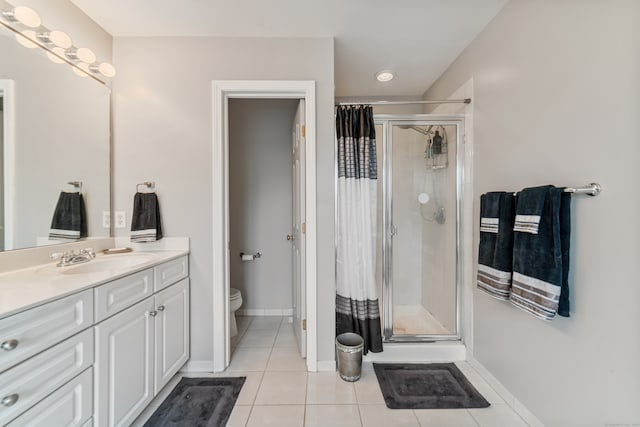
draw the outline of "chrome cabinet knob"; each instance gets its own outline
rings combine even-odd
[[[286,240],[291,241],[295,239],[295,236],[293,235],[289,235],[288,233],[287,238],[288,239]]]
[[[158,307],[157,310],[162,312],[163,311],[165,310],[165,306],[163,305],[162,305]]]
[[[19,394],[11,394],[2,398],[1,402],[3,406],[8,407],[12,406],[17,402],[19,398]]]
[[[10,340],[4,341],[0,346],[3,350],[8,351],[14,350],[18,345],[18,340],[12,339]]]
[[[149,315],[153,317],[155,317],[157,315],[157,311],[153,310],[149,312]]]

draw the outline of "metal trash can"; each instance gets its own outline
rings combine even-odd
[[[357,380],[361,377],[362,357],[364,340],[360,335],[353,333],[342,333],[336,337],[337,366],[340,376],[343,380],[352,382]]]

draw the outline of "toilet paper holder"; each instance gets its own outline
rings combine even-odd
[[[247,254],[243,252],[242,252],[239,254],[241,259],[244,261],[249,261],[254,259],[259,258],[263,255],[259,251],[254,254]]]

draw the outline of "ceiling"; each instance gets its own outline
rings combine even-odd
[[[420,97],[509,0],[267,0],[135,0],[70,0],[114,37],[135,36],[213,36],[236,37],[335,37],[335,85],[336,97]],[[394,70],[397,78],[387,83],[378,83],[374,77],[375,73],[384,69]]]

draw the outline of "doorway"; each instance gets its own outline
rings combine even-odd
[[[232,252],[232,242],[230,236],[230,182],[229,145],[230,101],[240,98],[257,100],[262,99],[299,99],[304,107],[303,117],[305,125],[303,129],[306,148],[302,158],[306,167],[302,169],[304,178],[300,180],[299,195],[304,207],[303,214],[300,218],[305,239],[300,239],[306,256],[302,257],[299,266],[303,279],[300,290],[296,295],[300,298],[299,305],[303,308],[304,318],[297,319],[301,324],[299,328],[305,332],[301,337],[306,348],[307,355],[306,364],[309,371],[317,370],[315,293],[316,285],[316,264],[315,169],[315,81],[213,81],[213,157],[212,161],[213,181],[213,304],[213,371],[218,372],[224,371],[230,363],[229,303],[232,257],[240,257],[239,253]]]

